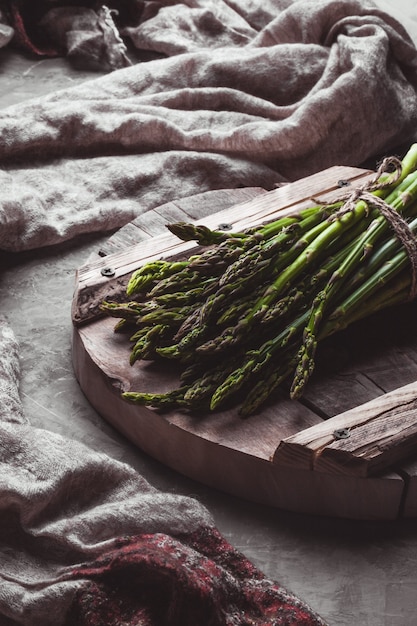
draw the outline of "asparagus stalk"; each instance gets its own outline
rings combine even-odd
[[[341,201],[331,206],[316,206],[239,233],[228,233],[182,224],[169,228],[184,240],[192,239],[209,248],[178,265],[163,261],[141,271],[134,277],[147,304],[102,305],[108,314],[121,318],[122,326],[132,323],[139,325],[138,335],[133,335],[137,358],[176,358],[186,366],[180,388],[166,394],[123,394],[128,400],[157,407],[214,410],[235,399],[242,403],[241,414],[246,416],[257,410],[283,381],[292,378],[290,397],[299,397],[313,370],[317,345],[321,340],[355,321],[386,307],[402,302],[408,298],[411,281],[408,253],[392,232],[386,219],[366,198],[357,200],[347,211]],[[410,232],[417,232],[417,144],[413,144],[403,160],[400,174],[381,173],[371,194],[377,198],[382,198],[409,222]],[[241,397],[243,388],[248,389],[246,399]]]
[[[317,345],[317,335],[320,324],[329,305],[340,289],[343,284],[357,267],[360,261],[389,227],[387,220],[383,215],[379,215],[370,225],[358,239],[356,245],[349,253],[339,267],[333,274],[325,288],[317,295],[312,304],[310,317],[304,331],[304,345],[301,351],[300,360],[298,364],[290,394],[293,399],[300,396],[314,368],[314,358]],[[406,206],[411,205],[417,197],[417,171],[406,178],[406,186],[404,192],[400,194],[393,194],[393,199],[388,195],[387,203],[392,200],[391,205],[398,211],[402,211]]]

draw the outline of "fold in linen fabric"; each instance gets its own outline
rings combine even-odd
[[[277,584],[267,579],[242,555],[231,547],[215,528],[207,510],[192,498],[159,492],[131,468],[81,444],[44,430],[31,427],[23,413],[18,394],[19,374],[18,347],[11,329],[4,320],[0,319],[0,625],[5,626],[169,626],[204,624],[208,626],[276,626],[293,624],[309,626],[322,626],[324,622],[302,602]]]
[[[378,7],[383,11],[387,12],[401,22],[413,40],[415,45],[417,46],[417,5],[414,3],[410,3],[409,0],[398,0],[394,3],[390,2],[390,0],[374,0]]]
[[[78,86],[0,111],[0,249],[17,251],[54,244],[82,233],[118,228],[150,209],[174,199],[221,187],[259,186],[270,189],[283,180],[295,180],[335,164],[358,165],[374,155],[387,154],[398,145],[412,142],[417,130],[417,51],[403,26],[368,0],[270,0],[264,3],[191,0],[185,3],[143,3],[142,21],[125,31],[136,45],[166,56],[118,70]]]

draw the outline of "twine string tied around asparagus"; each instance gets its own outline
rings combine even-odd
[[[376,208],[386,219],[406,250],[411,266],[411,282],[409,296],[410,301],[417,297],[417,241],[406,220],[400,215],[396,209],[391,206],[381,198],[373,194],[374,191],[386,188],[396,183],[401,176],[402,168],[401,161],[392,155],[384,159],[378,169],[375,176],[363,185],[348,191],[337,198],[337,202],[343,201],[343,205],[331,217],[332,220],[339,219],[347,213],[353,211],[358,201],[362,200],[367,204],[369,208]],[[327,202],[313,198],[314,202],[317,202],[323,205],[332,205],[335,201]],[[386,179],[382,178],[384,174],[391,174]]]

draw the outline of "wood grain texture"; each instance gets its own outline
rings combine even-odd
[[[274,463],[295,467],[308,467],[314,471],[345,474],[364,477],[380,472],[400,460],[406,459],[414,452],[417,441],[417,383],[413,382],[316,425],[284,440],[280,443],[274,456]]]
[[[288,436],[322,421],[317,415],[301,404],[282,397],[280,401],[280,416],[277,420],[275,408],[271,407],[250,419],[244,420],[239,417],[236,410],[219,411],[215,414],[194,416],[184,413],[171,411],[164,414],[164,420],[201,438],[269,460],[275,451],[277,443],[284,434]],[[132,367],[129,363],[130,345],[121,334],[113,332],[114,322],[113,318],[102,318],[86,326],[81,327],[77,332],[84,346],[112,386],[118,393],[116,400],[124,410],[126,403],[119,398],[120,391],[133,391],[146,390],[159,393],[168,390],[179,384],[178,367],[169,363],[165,367],[147,362],[138,362]],[[152,419],[157,413],[151,409],[136,407]],[[91,388],[90,393],[95,396],[96,390]]]
[[[213,207],[218,211],[227,209],[233,205],[246,202],[266,192],[264,189],[257,187],[232,190],[224,189],[215,190],[198,194],[189,198],[184,198],[179,201],[172,201],[160,206],[137,218],[117,231],[101,246],[98,255],[102,257],[121,251],[150,237],[158,236],[166,230],[166,224],[175,222],[199,220],[213,213]]]
[[[73,342],[73,360],[75,373],[82,389],[97,412],[136,445],[154,458],[183,474],[207,485],[252,501],[292,511],[346,518],[392,520],[398,517],[404,486],[403,480],[395,471],[366,479],[277,466],[270,459],[282,434],[294,431],[320,420],[303,406],[289,401],[276,405],[269,411],[244,422],[232,410],[215,416],[201,416],[195,419],[183,414],[171,412],[162,414],[150,409],[130,404],[121,400],[120,391],[143,385],[154,385],[154,389],[164,389],[173,383],[176,374],[166,375],[162,378],[148,368],[129,368],[123,356],[127,346],[111,333],[110,320],[102,319],[80,328],[74,327]]]
[[[318,346],[315,370],[303,395],[303,401],[312,409],[327,419],[405,385],[417,380],[417,330],[415,322],[417,314],[417,301],[379,312],[370,319],[365,319],[325,340]],[[328,382],[323,386],[323,378]]]

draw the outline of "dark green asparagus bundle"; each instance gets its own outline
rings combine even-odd
[[[332,204],[322,203],[244,231],[229,233],[197,225],[180,223],[167,226],[182,240],[194,240],[201,246],[196,254],[183,261],[160,260],[148,263],[133,273],[127,288],[127,303],[103,302],[102,309],[109,315],[120,318],[115,330],[128,332],[132,347],[130,361],[132,365],[138,360],[174,360],[180,364],[182,373],[178,388],[164,394],[128,392],[122,396],[129,401],[158,408],[179,408],[191,411],[211,411],[238,403],[240,415],[254,414],[284,381],[289,385],[291,399],[300,398],[313,371],[318,343],[335,332],[379,310],[414,298],[417,294],[417,144],[413,144],[403,160],[387,158],[368,187],[354,191]]]

